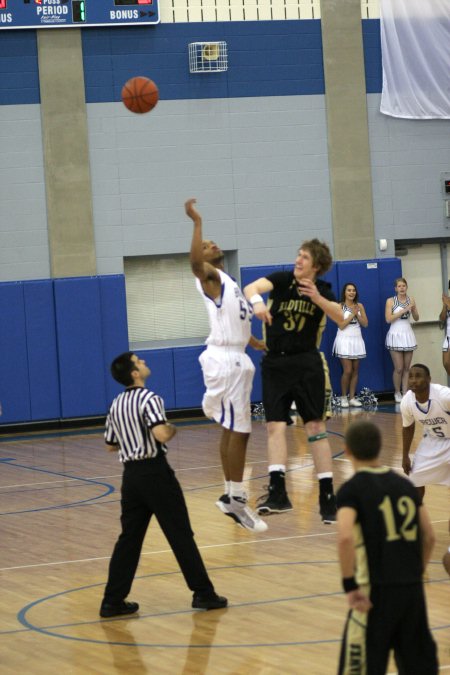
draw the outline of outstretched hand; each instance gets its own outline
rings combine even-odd
[[[298,282],[300,290],[302,295],[306,295],[308,297],[314,302],[315,297],[317,300],[320,296],[320,294],[315,283],[309,279],[303,279]]]
[[[185,209],[186,215],[194,221],[199,218],[200,218],[200,215],[194,205],[195,205],[197,201],[196,198],[189,198],[185,203]]]
[[[253,305],[254,315],[264,323],[271,325],[272,323],[272,316],[265,303],[263,302],[258,302]]]

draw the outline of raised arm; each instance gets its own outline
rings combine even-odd
[[[194,225],[190,252],[190,261],[192,272],[200,281],[205,292],[212,297],[216,297],[220,292],[220,276],[216,268],[212,265],[204,260],[203,251],[202,219],[200,214],[195,207],[196,201],[195,197],[185,201],[185,211],[187,216],[192,220]]]
[[[317,288],[316,284],[311,279],[302,279],[299,283],[302,294],[308,296],[314,304],[321,308],[326,315],[337,324],[342,321],[342,308],[340,304],[334,301],[331,301],[322,296]]]
[[[247,285],[243,290],[244,293],[247,299],[253,306],[255,316],[265,323],[271,325],[272,321],[272,317],[260,293],[270,292],[273,288],[273,284],[266,277],[262,277],[257,280]]]

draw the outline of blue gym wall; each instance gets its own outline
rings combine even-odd
[[[225,250],[236,250],[243,279],[257,268],[289,264],[301,240],[315,235],[332,243],[332,230],[320,20],[165,24],[151,27],[82,30],[98,278],[50,281],[36,37],[35,31],[3,31],[0,43],[0,140],[2,148],[0,242],[0,299],[2,310],[1,346],[8,357],[0,387],[4,423],[103,414],[116,389],[106,371],[112,355],[128,347],[123,272],[123,256],[187,252],[191,231],[182,209],[185,198],[196,194],[204,216],[206,235],[218,239]],[[381,79],[379,21],[364,20],[363,27],[376,238],[398,239],[440,237],[443,231],[442,203],[438,201],[440,172],[448,170],[450,120],[413,121],[392,119],[379,114]],[[332,280],[337,294],[348,271],[362,288],[361,298],[369,308],[370,330],[365,332],[370,358],[362,364],[360,384],[378,390],[391,389],[389,357],[382,347],[385,328],[382,309],[401,264],[388,258],[379,260],[378,296],[366,282],[358,263],[337,263]],[[203,388],[197,361],[200,347],[160,349],[147,355],[152,366],[154,387],[164,395],[168,409],[198,406]],[[138,72],[152,77],[159,84],[161,101],[151,114],[140,117],[127,113],[119,99],[123,82]],[[194,75],[188,73],[187,43],[202,40],[227,40],[230,66],[226,73]],[[100,379],[88,370],[93,357],[104,365]],[[330,350],[336,328],[328,327],[323,349]],[[337,360],[329,359],[336,388],[339,376]],[[259,400],[259,377],[255,380],[254,400]]]

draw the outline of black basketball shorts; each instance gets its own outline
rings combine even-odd
[[[263,395],[263,399],[266,421],[281,421],[288,422],[290,418],[289,412],[293,401],[295,402],[298,414],[302,417],[304,424],[310,421],[325,420],[330,411],[331,389],[327,362],[323,354],[318,351],[290,355],[269,353],[263,358],[261,366]]]

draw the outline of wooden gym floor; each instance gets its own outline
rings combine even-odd
[[[121,468],[116,456],[105,450],[100,429],[4,437],[0,443],[0,531],[1,535],[0,664],[1,675],[102,674],[115,673],[165,675],[328,675],[335,673],[346,610],[337,561],[335,527],[322,525],[317,510],[317,487],[302,425],[290,426],[288,489],[295,511],[268,517],[269,531],[257,536],[237,526],[213,505],[223,488],[218,457],[219,428],[204,421],[179,422],[179,432],[170,445],[169,459],[184,489],[197,541],[218,592],[229,597],[229,609],[195,613],[190,607],[191,597],[172,554],[155,521],[151,523],[130,598],[141,603],[138,616],[100,621],[98,613],[112,548],[119,531],[119,492]],[[438,486],[427,489],[426,502],[438,538],[426,582],[430,624],[439,649],[441,671],[450,671],[450,581],[442,567],[441,558],[448,545],[449,494],[446,488]],[[342,435],[350,420],[370,416],[384,431],[383,462],[400,468],[401,419],[394,406],[384,405],[376,413],[354,411],[332,417],[329,426],[337,488],[351,473],[350,465],[342,456]],[[265,427],[256,420],[249,446],[246,475],[251,504],[263,493],[267,478]],[[392,660],[388,672],[396,672]]]

